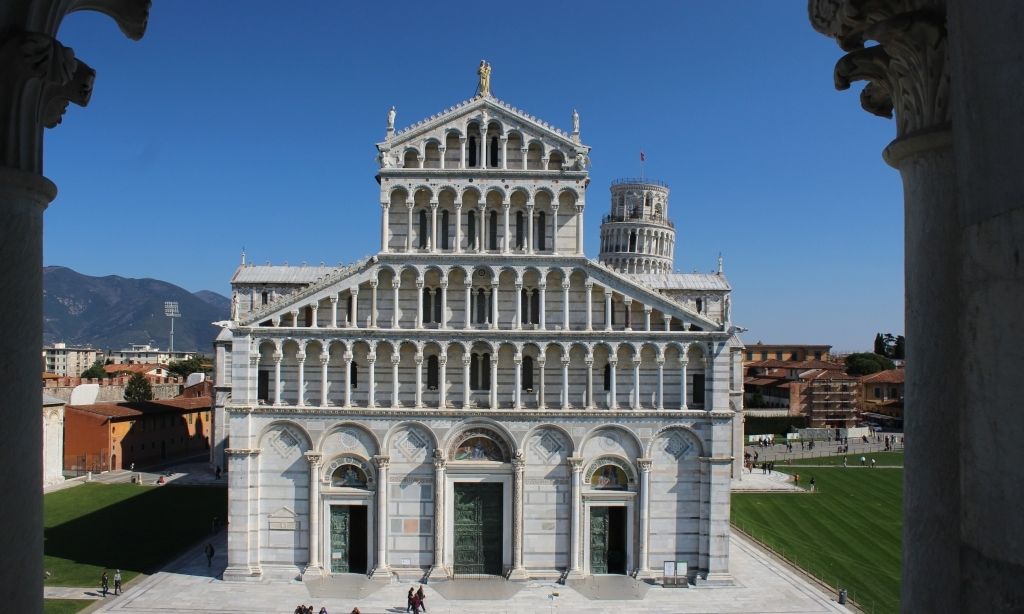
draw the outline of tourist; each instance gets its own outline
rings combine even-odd
[[[843,467],[846,468],[848,467],[848,460],[846,456],[844,456],[843,459]]]
[[[876,461],[873,457],[871,460],[870,458],[870,466],[872,469],[876,467]]]
[[[208,543],[205,548],[205,552],[208,562],[208,567],[212,567],[212,559],[214,556],[215,550],[211,543]]]
[[[426,613],[425,600],[425,594],[421,585],[416,593],[416,597],[419,602],[421,609]]]
[[[860,458],[860,463],[862,467],[865,466],[866,460],[865,456],[862,455]]]
[[[412,601],[412,610],[413,614],[420,614],[420,609],[422,604],[420,599],[417,592],[417,594],[414,594]]]
[[[794,481],[796,486],[799,486],[800,476],[797,472],[795,475],[794,473]]]
[[[415,589],[410,586],[407,597],[407,608],[406,612],[411,612],[413,607],[413,603],[415,594]]]
[[[121,588],[122,578],[119,569],[116,568],[114,578],[114,592],[115,596],[120,594],[122,592]]]
[[[809,482],[810,490],[810,492],[815,492],[816,482],[815,483],[815,479],[812,475]]]
[[[103,571],[101,578],[101,591],[104,598],[107,596],[108,590],[108,575],[106,571]]]
[[[326,607],[322,606],[319,612],[319,614],[328,614]]]

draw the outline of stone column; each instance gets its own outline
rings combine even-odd
[[[522,321],[523,315],[522,311],[523,293],[523,285],[520,281],[516,281],[515,286],[515,329],[522,329]]]
[[[309,466],[309,512],[308,539],[309,561],[307,566],[306,573],[312,573],[317,576],[322,572],[319,554],[320,530],[319,510],[320,504],[320,481],[319,474],[321,459],[321,454],[316,452],[306,452],[305,456]]]
[[[640,388],[640,373],[641,361],[639,355],[633,358],[633,382],[632,409],[641,409],[640,395],[641,397]]]
[[[359,291],[358,286],[351,289],[352,303],[352,307],[350,316],[351,320],[351,326],[355,328],[359,328],[358,321],[358,299]]]
[[[484,253],[486,250],[486,245],[484,241],[486,237],[486,232],[487,222],[485,214],[486,209],[485,204],[480,204],[478,207],[478,219],[479,221],[477,230],[479,237],[477,247],[477,253]]]
[[[592,330],[592,309],[593,307],[592,302],[593,282],[588,280],[585,284],[585,299],[586,307],[585,330],[590,331]]]
[[[407,207],[407,221],[406,252],[412,252],[412,237],[414,201],[407,201],[406,205]]]
[[[319,357],[321,366],[321,386],[320,405],[324,407],[328,406],[328,365],[330,356],[325,342],[322,352]]]
[[[381,205],[382,210],[381,229],[381,253],[388,253],[389,249],[388,240],[389,210],[389,202],[382,202]]]
[[[532,202],[528,200],[527,205],[527,253],[531,255],[534,253],[534,207]]]
[[[292,320],[291,326],[294,328],[298,328],[298,321],[299,309],[292,309],[290,313]]]
[[[246,402],[254,405],[258,403],[257,396],[257,390],[253,383],[258,381],[258,368],[260,357],[259,353],[249,354],[249,367],[247,376],[246,397]]]
[[[438,397],[438,408],[442,409],[446,407],[446,385],[447,387],[446,372],[447,357],[446,353],[441,353],[438,358],[439,368]]]
[[[514,388],[513,392],[514,400],[514,409],[521,409],[521,398],[522,376],[522,366],[523,358],[521,353],[517,352],[514,356]]]
[[[525,148],[521,148],[522,157],[522,161],[521,170],[527,170],[528,168],[527,155],[528,149],[524,147]]]
[[[648,305],[643,305],[644,321],[644,330],[649,332],[651,329],[651,321],[652,307]]]
[[[424,357],[420,351],[414,356],[415,366],[415,407],[418,408],[422,407],[422,366]],[[397,396],[396,398],[395,406],[397,406]],[[395,368],[397,373],[397,365],[396,363]]]
[[[459,169],[466,169],[466,149],[467,137],[463,136],[459,136],[460,148],[460,160]]]
[[[468,279],[464,282],[465,292],[465,323],[464,328],[468,329],[472,328],[472,281]]]
[[[376,279],[370,282],[371,290],[371,295],[370,316],[371,318],[370,327],[376,329],[378,320],[378,295],[377,291],[379,282]]]
[[[612,292],[610,288],[604,288],[605,306],[605,330],[608,331],[612,330],[611,318],[612,310]]]
[[[454,202],[455,216],[454,253],[462,253],[461,242],[461,213],[462,203],[460,199]]]
[[[422,277],[415,280],[416,293],[416,312],[415,329],[423,329],[423,301],[424,293],[423,295],[424,281]]]
[[[510,253],[510,219],[509,221],[510,213],[510,202],[506,202],[502,204],[503,214],[503,240],[502,251],[506,254]]]
[[[399,328],[399,305],[400,279],[396,273],[396,277],[392,280],[393,298],[393,310],[391,328],[395,329]]]
[[[539,300],[539,322],[538,326],[540,330],[546,330],[546,283],[539,283],[539,290],[540,295]]]
[[[448,326],[447,291],[448,283],[447,279],[443,279],[440,283],[441,303],[440,326],[441,329],[446,329]]]
[[[470,379],[471,371],[470,372],[471,355],[467,349],[463,356],[462,365],[463,363],[463,391],[462,408],[466,409],[470,406],[471,392],[471,383]]]
[[[594,406],[593,399],[593,367],[594,361],[592,357],[588,356],[585,360],[586,368],[587,372],[586,377],[586,400],[585,404],[588,411],[593,410]]]
[[[376,520],[377,536],[377,550],[376,565],[370,577],[377,578],[381,577],[390,578],[390,571],[387,556],[388,514],[388,472],[390,457],[377,455],[373,460],[378,469],[377,484],[377,516]]]
[[[566,278],[562,283],[562,318],[563,322],[562,323],[563,329],[567,331],[571,330],[569,315],[569,297],[570,283],[566,274]]]
[[[337,294],[332,294],[329,298],[331,305],[331,328],[338,328],[337,319],[337,307],[339,298]]]
[[[624,306],[624,329],[627,331],[631,331],[632,329],[631,315],[632,299],[628,297],[625,297],[623,302]]]
[[[666,313],[663,314],[664,322],[664,330],[667,332],[671,330],[671,326],[672,316]]]
[[[395,348],[392,354],[391,360],[392,366],[392,384],[391,405],[396,408],[399,407],[399,390],[398,386],[399,382],[399,375],[398,375],[400,359],[399,350],[401,348]]]
[[[517,453],[512,460],[513,466],[513,503],[512,507],[513,519],[513,567],[509,576],[509,580],[527,580],[527,574],[523,564],[523,550],[524,532],[523,509],[525,460],[521,451]]]
[[[687,400],[687,369],[688,361],[684,356],[680,361],[681,381],[680,388],[681,400],[680,405],[682,410],[688,409]]]
[[[281,371],[281,363],[283,356],[280,351],[275,351],[273,355],[273,359],[275,366],[275,382],[274,403],[275,407],[281,405],[281,390],[282,386]]]
[[[351,367],[353,359],[353,355],[351,351],[347,351],[343,356],[344,364],[344,379],[345,385],[343,403],[345,407],[351,407],[351,392],[352,388],[351,375]]]
[[[568,369],[570,361],[568,357],[563,357],[561,361],[562,367],[562,375],[561,398],[560,400],[561,404],[561,409],[568,409],[569,404],[568,401],[568,394],[569,380]]]
[[[638,458],[637,462],[640,469],[640,476],[641,480],[640,489],[639,522],[639,561],[637,577],[649,577],[651,574],[649,566],[649,521],[650,511],[649,507],[650,489],[650,474],[652,459],[648,458]]]
[[[430,250],[432,253],[438,251],[437,236],[437,212],[439,204],[437,201],[431,201],[429,205],[431,212],[431,221]]]
[[[507,143],[508,139],[506,135],[502,135],[499,139],[500,144],[501,148],[501,168],[506,171],[507,168]]]
[[[618,409],[617,400],[616,379],[617,363],[617,359],[614,358],[609,360],[610,368],[609,367],[610,383],[609,390],[611,399],[610,400],[609,409]]]
[[[314,303],[309,305],[311,312],[311,321],[307,324],[312,328],[318,328],[318,311],[319,307],[318,303]]]
[[[557,232],[558,205],[557,202],[552,205],[551,220],[552,230],[551,234],[552,238],[552,255],[558,255]]]
[[[665,360],[663,356],[659,356],[657,360],[658,370],[657,397],[657,404],[656,408],[659,410],[664,410],[664,370]]]
[[[570,567],[569,578],[580,579],[583,575],[580,569],[581,537],[582,528],[581,523],[582,504],[581,489],[581,476],[584,459],[580,457],[568,457],[568,461],[571,467],[572,474],[571,481],[571,514],[570,537]]]
[[[369,353],[367,357],[368,365],[367,383],[368,389],[368,407],[371,408],[375,407],[375,366],[376,356]],[[372,353],[376,351],[374,347],[369,350]]]
[[[539,369],[538,409],[546,409],[545,396],[545,371],[546,359],[543,355],[538,358],[537,362]]]
[[[444,563],[444,499],[445,477],[446,460],[443,450],[435,449],[433,454],[434,478],[434,569],[443,572],[444,576],[448,575]]]
[[[498,362],[498,358],[497,353],[494,353],[490,362],[490,388],[489,392],[490,400],[490,409],[497,409],[498,404],[497,397],[497,384]]]
[[[492,281],[491,288],[491,319],[490,328],[498,329],[499,313],[499,306],[498,281]]]
[[[447,149],[445,145],[440,145],[438,146],[440,156],[439,167],[442,170],[446,168],[446,163],[445,159],[446,155],[446,149]]]
[[[584,205],[576,205],[576,251],[576,255],[584,255],[583,242],[583,215]]]

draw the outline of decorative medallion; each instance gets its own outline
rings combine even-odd
[[[281,456],[286,458],[298,452],[298,448],[300,440],[298,436],[288,427],[281,427],[277,434],[273,439],[271,444],[274,448]]]
[[[684,456],[691,450],[693,446],[691,442],[677,431],[672,431],[668,436],[664,438],[664,442],[662,445],[662,449],[677,461]]]

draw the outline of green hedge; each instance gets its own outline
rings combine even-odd
[[[770,434],[774,434],[778,437],[784,437],[786,433],[792,431],[791,427],[796,429],[807,428],[807,419],[803,416],[792,416],[790,417],[746,417],[744,427],[745,435]]]

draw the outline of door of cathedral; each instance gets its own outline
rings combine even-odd
[[[330,523],[331,573],[367,573],[367,518],[365,506],[331,506]]]
[[[459,574],[481,574],[500,575],[502,570],[502,545],[503,541],[502,522],[503,498],[502,485],[497,483],[455,483],[454,488],[454,573]]]
[[[592,574],[626,574],[626,509],[622,507],[591,507],[590,532],[590,566]]]

